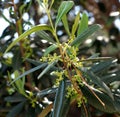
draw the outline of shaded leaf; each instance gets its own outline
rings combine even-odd
[[[7,117],[16,117],[22,110],[24,106],[25,102],[22,102],[13,107],[7,115]]]
[[[28,59],[25,60],[31,63],[36,66],[41,65],[39,64],[43,64],[44,63],[33,59],[26,58]]]
[[[105,76],[102,76],[101,80],[107,84],[109,84],[116,81],[120,81],[120,72],[115,73],[117,72],[115,72],[107,75],[105,73]]]
[[[12,66],[14,70],[17,70],[21,68],[22,62],[20,51],[17,49],[14,51],[14,55],[12,59]]]
[[[53,61],[55,62],[50,63],[39,75],[37,78],[39,79],[51,69],[57,62],[58,61]]]
[[[99,73],[99,72],[103,71],[108,68],[113,64],[116,63],[116,60],[109,60],[107,61],[99,62],[99,63],[92,66],[90,70],[95,73]]]
[[[107,85],[97,76],[92,72],[88,71],[90,72],[87,72],[87,74],[89,77],[93,82],[95,84],[101,88],[103,92],[104,91],[108,96],[112,97],[110,98],[114,100],[113,95],[111,91]]]
[[[16,102],[26,101],[26,98],[24,96],[20,95],[15,95],[17,96],[8,96],[3,99],[8,102],[13,102],[11,103]]]
[[[114,113],[117,112],[115,108],[115,105],[113,100],[107,95],[95,89],[94,90],[95,94],[100,98],[105,105],[104,107],[99,101],[90,90],[86,87],[81,87],[83,93],[87,99],[89,104],[98,109],[104,112],[110,113]]]
[[[49,41],[47,42],[55,43],[55,41],[44,31],[37,31],[36,33],[37,35],[45,40]]]
[[[9,39],[13,38],[13,36],[15,32],[14,28],[11,26],[14,24],[12,24],[10,25],[4,29],[4,30],[0,38],[1,39],[7,37],[5,36],[10,36]]]
[[[49,88],[44,90],[43,90],[37,93],[37,98],[41,98],[45,96],[46,95],[54,93],[56,93],[57,89],[58,88]]]
[[[117,113],[119,113],[120,115],[120,94],[119,90],[116,92],[114,92],[114,96],[115,100],[114,103]]]
[[[84,40],[88,38],[86,37],[88,37],[94,33],[96,31],[100,29],[100,25],[96,24],[91,26],[90,26],[86,29],[79,35],[78,35],[76,39],[75,37],[75,39],[71,44],[71,46],[78,46],[84,41],[86,41]]]
[[[10,84],[14,83],[14,82],[23,77],[37,70],[46,66],[48,64],[46,63],[42,63],[44,64],[40,64],[40,65],[29,70],[24,73],[11,82]]]
[[[63,101],[65,94],[65,81],[61,81],[60,85],[59,86],[58,90],[56,94],[54,105],[53,110],[52,117],[62,117],[64,116],[61,116],[61,112],[63,103],[64,99]]]
[[[58,10],[58,13],[56,19],[55,26],[56,28],[58,24],[64,15],[67,14],[68,11],[73,7],[74,3],[73,1],[63,1],[60,6]]]
[[[82,103],[80,110],[81,108],[81,117],[92,117],[91,114],[90,108],[88,104],[84,104],[84,106]]]

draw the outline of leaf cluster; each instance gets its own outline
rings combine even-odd
[[[119,113],[120,105],[120,94],[118,90],[119,84],[117,88],[113,88],[117,85],[114,85],[115,82],[120,80],[120,74],[118,70],[114,72],[109,70],[113,67],[117,67],[117,61],[111,58],[107,57],[100,57],[96,54],[87,58],[83,58],[79,56],[80,48],[85,40],[90,36],[101,28],[101,26],[97,24],[92,25],[88,27],[88,19],[87,14],[83,13],[80,19],[80,13],[77,14],[74,20],[71,31],[69,25],[67,18],[67,15],[74,5],[74,1],[64,1],[60,4],[56,18],[53,24],[51,13],[50,13],[52,5],[54,5],[54,0],[44,0],[39,2],[45,10],[49,20],[49,24],[40,24],[33,27],[23,33],[20,34],[18,38],[11,43],[7,48],[4,54],[11,50],[15,45],[22,42],[25,44],[26,40],[27,40],[29,35],[35,32],[41,37],[49,43],[49,46],[45,48],[45,50],[41,58],[37,61],[28,57],[31,57],[33,52],[30,48],[24,47],[24,49],[30,51],[31,53],[30,55],[22,56],[24,61],[28,62],[35,66],[29,69],[25,70],[22,67],[22,74],[20,69],[10,73],[9,71],[8,75],[10,84],[14,90],[15,90],[19,93],[18,104],[8,113],[8,117],[14,116],[18,115],[23,108],[25,108],[25,104],[31,105],[31,109],[35,112],[33,116],[37,115],[40,117],[50,116],[51,117],[66,117],[70,106],[73,102],[77,101],[78,107],[82,108],[85,111],[81,111],[81,115],[85,115],[82,117],[90,117],[90,110],[91,106],[104,112],[111,113]],[[50,88],[46,89],[27,90],[25,86],[32,85],[32,88],[37,88],[31,83],[24,80],[30,75],[32,76],[33,72],[37,71],[38,69],[40,73],[36,75],[37,82],[43,79],[44,83],[46,76],[53,79],[54,82]],[[67,42],[61,42],[57,33],[57,28],[60,23],[62,23],[66,32],[68,35]],[[10,97],[4,98],[9,102],[15,102],[14,97],[10,95]],[[25,10],[21,10],[21,14]],[[51,99],[53,94],[55,96]],[[12,73],[14,77],[12,79]]]

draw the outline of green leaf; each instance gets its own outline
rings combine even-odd
[[[69,26],[68,23],[66,13],[64,16],[63,14],[62,20],[64,27],[68,35],[70,36]]]
[[[74,37],[76,30],[77,30],[80,18],[80,15],[79,12],[75,18],[74,25],[73,23],[72,30],[72,37]]]
[[[73,1],[63,1],[60,6],[58,10],[58,13],[56,19],[55,26],[56,28],[58,24],[61,20],[64,15],[67,14],[68,11],[73,7],[74,3]]]
[[[23,77],[37,70],[46,66],[48,64],[46,63],[42,63],[44,64],[40,64],[40,65],[29,70],[24,73],[16,78],[16,79],[11,82],[10,84],[14,83],[14,82]]]
[[[65,91],[66,87],[65,89],[66,85],[64,79],[62,82],[61,80],[60,86],[59,84],[58,90],[56,94],[54,105],[53,110],[52,117],[66,117],[64,112],[64,115],[63,112],[64,111],[65,111],[67,110],[68,107],[66,107],[66,110],[65,109],[65,107],[63,111],[64,103],[65,105],[64,101],[66,94],[65,92],[67,91]]]
[[[90,70],[95,73],[99,73],[103,71],[108,69],[112,64],[116,63],[116,61],[114,60],[109,60],[107,61],[99,62],[99,63],[92,66]]]
[[[51,52],[58,48],[58,46],[54,44],[50,46],[45,50],[44,55],[45,56],[46,56]]]
[[[98,89],[93,89],[93,90],[98,97],[100,98],[105,105],[104,107],[100,102],[95,96],[88,88],[84,86],[85,87],[81,87],[82,91],[84,95],[87,99],[88,103],[94,107],[104,112],[111,113],[115,113],[116,111],[114,102],[109,96],[104,93],[97,90]]]
[[[22,94],[26,93],[25,92],[24,85],[25,81],[25,77],[21,78],[23,79],[18,79],[15,83],[15,85],[18,91]],[[14,73],[15,77],[15,80],[19,75],[20,74],[18,70],[17,69]]]
[[[57,87],[53,88],[50,88],[42,90],[41,91],[37,93],[37,99],[40,98],[41,98],[49,94],[51,94],[56,93],[57,89]]]
[[[56,42],[44,31],[37,31],[36,34],[40,37],[49,42],[54,43]]]
[[[30,59],[28,58],[25,60],[36,66],[40,66],[38,65],[43,64],[43,62],[38,61],[34,59]]]
[[[120,92],[118,90],[118,93],[113,94],[115,95],[114,99],[115,98],[114,104],[117,112],[118,113],[120,114]]]
[[[52,32],[53,32],[50,26],[43,24],[42,25],[38,25],[33,27],[27,31],[25,32],[21,35],[14,41],[10,44],[5,52],[5,53],[9,51],[15,44],[23,39],[26,39],[24,38],[34,32],[42,30],[48,30]]]
[[[18,114],[19,116],[19,114],[22,110],[25,104],[25,102],[22,102],[13,107],[7,115],[6,117],[16,117]]]
[[[84,30],[81,34],[76,37],[78,38],[74,38],[76,39],[71,43],[71,46],[79,46],[86,38],[87,40],[87,36],[88,37],[93,34],[93,33],[101,28],[101,26],[97,24],[93,25]]]
[[[4,98],[5,101],[13,103],[26,101],[27,99],[22,95],[16,95],[12,96],[8,96]]]
[[[16,48],[14,51],[14,55],[12,59],[12,66],[14,70],[19,70],[21,68],[22,62],[21,55],[19,49],[20,48]]]
[[[22,4],[19,8],[20,15],[22,16],[23,15],[25,11],[25,6],[26,8],[27,4]]]
[[[104,74],[106,75],[102,76],[101,80],[107,84],[109,84],[113,82],[118,81],[119,83],[120,79],[120,72],[116,72],[112,73],[108,75]]]
[[[77,33],[77,36],[81,34],[84,30],[88,28],[88,15],[87,17],[86,13],[83,13],[81,21],[80,21]]]
[[[39,79],[51,69],[57,62],[58,61],[55,61],[51,63],[39,74],[38,79]]]
[[[97,62],[105,60],[104,61],[106,60],[107,61],[113,58],[109,57],[98,57],[94,58],[90,57],[87,59],[80,60],[80,62]]]
[[[107,95],[111,97],[112,100],[114,100],[113,94],[112,93],[109,87],[97,76],[92,72],[88,71],[90,72],[87,72],[87,74],[89,77],[93,82],[95,84],[100,87],[102,91],[106,93]]]

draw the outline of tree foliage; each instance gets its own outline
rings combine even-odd
[[[1,82],[0,86],[1,88],[0,104],[1,104],[0,116],[14,117],[19,116],[36,117],[34,116],[43,117],[47,116],[58,117],[69,117],[73,115],[70,112],[70,107],[74,106],[75,110],[80,109],[77,113],[84,117],[89,117],[96,116],[98,111],[102,116],[104,113],[113,114],[119,114],[120,104],[120,75],[119,62],[117,58],[107,57],[112,55],[106,53],[102,50],[104,45],[108,46],[111,40],[118,53],[119,50],[118,43],[119,32],[117,28],[112,26],[113,21],[119,16],[113,17],[114,16],[104,17],[110,14],[112,9],[109,8],[109,13],[108,10],[108,6],[105,7],[105,1],[97,2],[91,0],[85,1],[57,1],[52,0],[34,1],[19,1],[16,3],[14,1],[1,1],[1,15],[9,25],[3,32],[0,38],[0,54],[1,72],[0,70]],[[91,13],[99,24],[90,24],[90,15]],[[6,8],[9,12],[10,20],[3,12]],[[106,43],[105,38],[107,33],[109,34],[109,39]],[[90,7],[92,4],[97,12],[95,13]],[[117,0],[113,2],[116,6],[116,12],[118,7]],[[101,14],[102,16],[102,20],[96,18]],[[102,30],[106,30],[107,28],[109,32],[104,33]],[[86,42],[91,39],[91,44]],[[114,36],[115,41],[110,39]],[[25,14],[29,17],[26,19]],[[86,8],[88,12],[84,12]],[[111,31],[114,27],[115,31]],[[106,47],[107,51],[110,47]],[[80,7],[82,10],[78,11]],[[18,37],[15,36],[17,32]],[[104,25],[104,28],[101,26]],[[102,40],[99,38],[102,37]]]

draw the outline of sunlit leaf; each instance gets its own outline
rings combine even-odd
[[[83,12],[82,16],[81,21],[80,21],[77,33],[77,36],[81,34],[84,30],[88,28],[88,17],[85,12],[84,14]]]
[[[80,18],[80,15],[79,12],[75,18],[75,19],[74,23],[72,27],[72,31],[71,34],[72,32],[72,37],[74,37],[76,30],[77,30]]]
[[[18,91],[23,94],[25,93],[24,85],[25,81],[25,80],[24,76],[22,79],[18,79],[15,83],[15,85]],[[17,69],[14,73],[15,80],[20,74],[18,70]]]
[[[62,20],[64,27],[68,35],[70,36],[69,26],[68,23],[66,13],[64,16],[63,14]]]
[[[58,46],[54,44],[50,46],[45,50],[44,55],[45,56],[46,56],[51,52],[58,48]]]
[[[22,15],[25,11],[25,6],[26,8],[27,4],[22,4],[19,9],[20,14],[22,17]]]
[[[93,62],[97,62],[101,61],[105,60],[103,61],[107,60],[106,61],[113,59],[110,57],[97,57],[95,58],[91,58],[80,60],[80,62],[90,62],[88,61]]]
[[[56,28],[58,24],[61,20],[64,15],[68,13],[69,10],[73,7],[74,3],[73,1],[63,1],[60,6],[58,10],[58,13],[56,19],[55,26]]]
[[[33,27],[22,34],[14,41],[10,44],[5,52],[5,53],[9,51],[15,44],[23,39],[27,38],[25,37],[27,36],[34,32],[42,30],[48,30],[52,32],[52,31],[51,27],[44,24],[42,25],[38,25]]]

